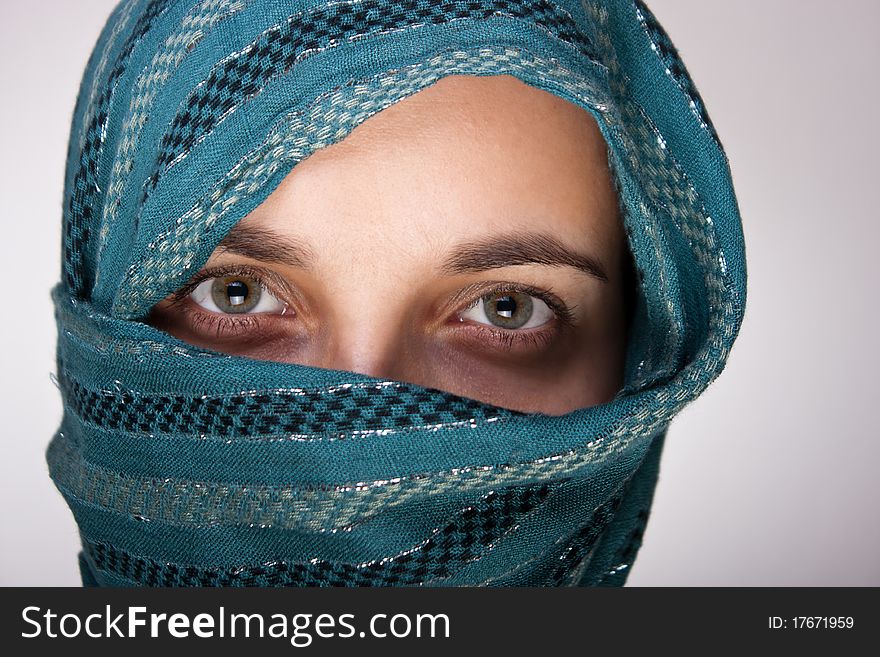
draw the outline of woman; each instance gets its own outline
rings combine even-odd
[[[83,583],[108,585],[623,585],[648,516],[663,440],[670,419],[720,372],[741,320],[746,289],[742,236],[725,157],[705,110],[670,42],[645,6],[625,0],[572,2],[299,2],[133,0],[121,4],[111,17],[88,64],[73,122],[66,192],[63,279],[55,292],[59,331],[58,370],[66,417],[47,454],[52,475],[81,525]]]

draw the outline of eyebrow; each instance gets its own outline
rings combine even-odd
[[[473,273],[515,265],[532,264],[573,267],[603,282],[608,282],[608,277],[602,265],[592,256],[572,250],[554,237],[545,233],[516,232],[458,244],[453,249],[453,253],[443,262],[440,271],[447,275]],[[219,245],[218,250],[234,253],[260,261],[287,265],[308,271],[313,270],[316,259],[311,249],[299,241],[265,228],[234,226]]]
[[[308,271],[314,269],[315,258],[314,254],[308,246],[299,241],[271,230],[250,226],[234,226],[216,248],[223,251],[234,253],[264,262],[282,264]]]
[[[442,272],[449,274],[471,273],[514,265],[533,264],[574,267],[603,282],[608,282],[608,276],[601,264],[590,255],[578,252],[568,247],[554,237],[545,233],[518,232],[509,234],[484,238],[477,241],[458,244],[442,266]]]

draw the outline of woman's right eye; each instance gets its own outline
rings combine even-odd
[[[194,303],[205,310],[216,313],[228,314],[283,313],[286,305],[269,292],[266,287],[253,277],[237,275],[229,275],[205,279],[193,289],[189,296]]]

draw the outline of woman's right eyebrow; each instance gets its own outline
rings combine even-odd
[[[282,264],[308,271],[314,270],[315,255],[308,246],[299,241],[271,230],[254,226],[238,226],[233,227],[217,247],[218,251],[234,253],[262,262]]]

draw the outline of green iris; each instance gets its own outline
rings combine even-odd
[[[485,314],[488,320],[497,326],[508,329],[514,329],[522,327],[531,319],[533,312],[533,303],[530,295],[516,292],[506,292],[500,295],[496,294],[487,295],[482,298]]]
[[[256,281],[240,276],[231,276],[229,277],[219,277],[214,279],[211,290],[212,298],[218,309],[225,313],[247,313],[258,305],[261,295],[261,287]]]

